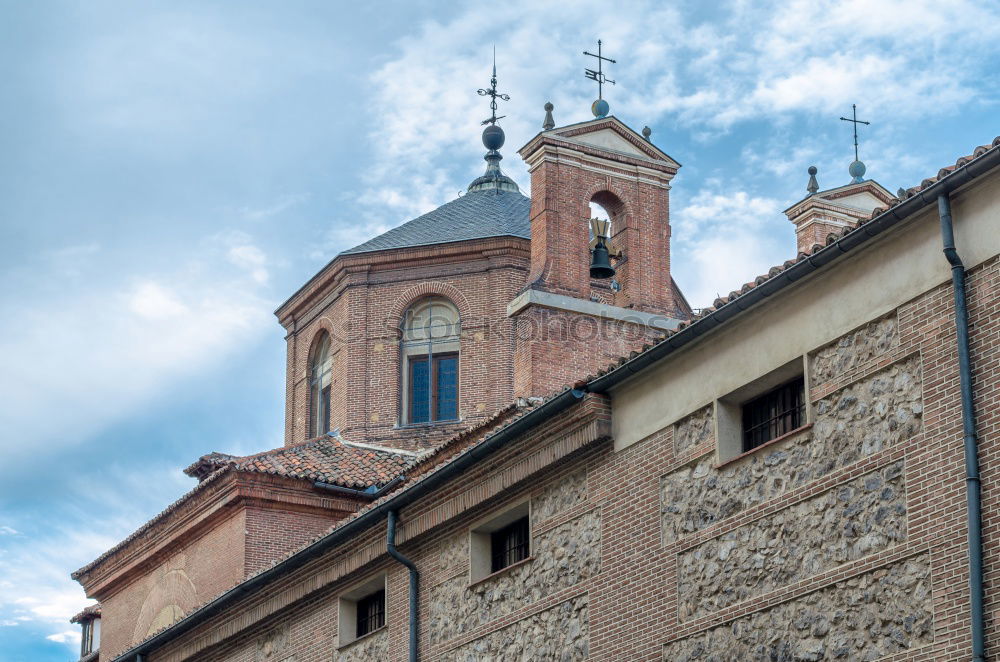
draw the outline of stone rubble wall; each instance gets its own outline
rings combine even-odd
[[[469,576],[462,574],[439,584],[430,590],[427,624],[430,644],[436,646],[538,601],[564,588],[572,586],[598,573],[601,562],[601,519],[598,511],[591,511],[535,537],[532,542],[532,560],[469,587]]]
[[[587,500],[587,470],[580,470],[551,484],[538,496],[532,500],[532,517],[534,522],[540,523]]]
[[[899,344],[898,326],[896,315],[873,322],[850,334],[846,335],[816,352],[811,360],[810,380],[813,385],[822,384],[845,374],[876,357],[887,353]]]
[[[913,649],[933,641],[933,603],[931,591],[929,554],[922,554],[887,567],[848,579],[807,595],[743,617],[689,637],[665,644],[662,658],[665,662],[756,661],[808,661],[835,660],[868,662],[883,656]]]
[[[466,530],[448,537],[440,543],[436,556],[438,569],[436,575],[442,579],[448,579],[460,574],[467,574],[469,565],[469,534]]]
[[[709,405],[682,419],[675,424],[673,434],[676,455],[680,455],[701,444],[714,436],[713,406]]]
[[[919,356],[911,356],[823,398],[814,405],[814,427],[807,432],[789,438],[742,460],[714,469],[715,457],[710,453],[665,476],[661,482],[661,504],[664,543],[668,544],[687,534],[694,533],[750,507],[778,497],[784,493],[917,434],[922,429],[922,382]]]
[[[679,555],[678,562],[679,619],[684,621],[768,592],[887,548],[904,540],[906,536],[906,511],[902,460],[880,469],[708,541]]]
[[[553,660],[561,662],[570,662],[588,659],[589,645],[588,596],[585,594],[527,618],[446,653],[438,658],[444,662],[518,662],[530,660]]]
[[[814,408],[815,422],[813,433],[815,438],[823,440],[826,445],[842,450],[835,458],[836,466],[842,466],[879,451],[897,442],[911,437],[921,430],[923,406],[920,360],[918,356],[912,356],[865,379],[832,394],[817,402]]]
[[[368,636],[362,640],[336,652],[335,658],[339,662],[369,662],[373,660],[389,660],[389,639],[387,628]]]
[[[284,623],[260,636],[256,639],[254,655],[254,662],[295,662],[295,656],[290,653],[290,629],[288,624]]]
[[[540,524],[586,501],[588,496],[587,487],[587,473],[585,469],[564,477],[546,486],[543,491],[532,499],[531,513],[533,526]],[[437,583],[460,574],[467,574],[469,567],[469,533],[464,530],[447,537],[439,544],[436,554],[437,568],[433,575],[432,582]]]

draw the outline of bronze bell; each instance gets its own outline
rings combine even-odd
[[[616,271],[610,262],[610,258],[608,249],[606,245],[604,237],[599,237],[597,242],[592,252],[592,261],[590,267],[590,278],[603,279],[615,277]]]

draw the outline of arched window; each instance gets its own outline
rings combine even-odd
[[[410,424],[425,423],[458,419],[460,320],[457,308],[449,300],[439,297],[422,299],[407,311],[402,321],[401,369],[401,422]]]
[[[315,344],[309,366],[310,403],[309,438],[319,436],[328,432],[330,428],[330,407],[332,360],[330,353],[330,336],[324,332]]]

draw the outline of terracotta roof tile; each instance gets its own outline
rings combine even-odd
[[[184,470],[190,476],[202,478],[219,469],[225,469],[253,473],[262,473],[329,483],[351,488],[360,489],[384,484],[404,471],[418,459],[419,454],[415,452],[351,443],[340,438],[325,436],[247,456],[236,456],[215,452],[205,455]]]
[[[231,465],[238,471],[264,473],[324,482],[359,489],[383,485],[405,471],[419,459],[419,453],[350,443],[335,437],[325,436],[302,443],[238,459]]]
[[[86,607],[70,619],[71,623],[79,624],[86,620],[90,620],[94,618],[100,618],[102,609],[100,602]]]

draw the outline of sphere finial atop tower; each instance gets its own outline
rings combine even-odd
[[[598,53],[594,54],[587,51],[582,52],[586,55],[596,58],[598,63],[598,70],[585,69],[585,76],[590,79],[598,82],[599,92],[598,99],[593,102],[591,109],[596,118],[601,118],[606,117],[609,113],[610,108],[608,102],[603,99],[603,84],[608,83],[614,85],[615,81],[607,78],[603,72],[603,62],[616,63],[616,60],[602,56],[602,41],[598,39]]]
[[[815,166],[809,166],[807,171],[809,175],[809,179],[807,185],[807,190],[810,194],[814,194],[819,191],[819,186],[816,177],[818,170]]]
[[[865,164],[860,161],[858,154],[858,139],[857,128],[859,124],[870,125],[870,122],[856,119],[856,105],[852,103],[852,118],[841,117],[840,120],[853,123],[854,150],[855,160],[849,165],[849,173],[852,178],[851,183],[861,183],[866,170]]]
[[[851,183],[860,183],[863,181],[863,177],[866,172],[866,166],[861,160],[856,160],[849,165],[849,173],[852,178]]]
[[[490,124],[483,129],[482,136],[482,141],[487,150],[496,151],[500,149],[505,144],[505,136],[504,132],[500,126],[496,124]]]

